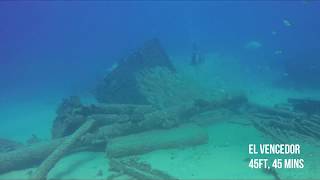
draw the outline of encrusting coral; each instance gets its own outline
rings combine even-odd
[[[155,67],[166,67],[171,71],[175,71],[175,67],[173,66],[171,61],[168,56],[158,39],[152,39],[145,42],[143,46],[121,60],[115,68],[110,72],[106,76],[103,81],[97,87],[95,91],[95,96],[99,102],[106,103],[134,104],[146,104],[147,102],[143,94],[140,93],[136,81],[135,74],[147,69]]]
[[[31,180],[42,180],[47,179],[47,175],[49,172],[61,158],[67,154],[80,138],[81,137],[93,126],[96,121],[93,119],[89,119],[78,129],[69,137],[62,142],[48,157],[45,161],[43,161],[36,171],[32,176]]]
[[[187,78],[186,76],[177,72],[173,72],[168,69],[164,67],[156,67],[149,69],[145,70],[137,74],[137,80],[139,88],[141,92],[147,99],[149,103],[161,109],[173,106],[184,104],[191,104],[196,99],[209,98],[209,92],[199,86],[199,83]]]

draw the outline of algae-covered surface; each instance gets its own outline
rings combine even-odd
[[[209,139],[206,144],[190,147],[157,150],[144,154],[135,156],[140,161],[149,164],[154,168],[162,171],[178,179],[275,179],[274,175],[267,173],[262,169],[253,169],[248,167],[249,163],[248,144],[274,143],[273,139],[256,129],[252,124],[249,116],[231,113],[229,111],[221,110],[222,116],[218,117],[209,113],[194,117],[200,125],[208,133]],[[105,152],[95,152],[85,151],[70,154],[62,158],[54,167],[48,175],[48,179],[106,179],[115,172],[110,171],[109,164],[110,160],[107,156]],[[24,107],[15,106],[15,110],[28,111],[25,115],[11,113],[11,117],[19,121],[22,117],[30,120],[27,125],[24,125],[24,130],[19,135],[15,130],[9,131],[3,131],[5,137],[10,137],[18,141],[24,141],[26,137],[25,134],[35,134],[44,139],[50,139],[49,131],[51,127],[51,121],[46,121],[54,118],[54,105],[48,104],[40,106],[44,111],[38,112],[37,103],[30,102],[28,108]],[[281,179],[319,179],[320,163],[319,146],[303,142],[298,139],[295,141],[303,147],[302,154],[299,158],[303,158],[306,166],[302,169],[277,169],[277,176]],[[249,82],[246,90],[253,92],[248,95],[248,99],[253,102],[270,107],[274,104],[283,102],[288,97],[302,97],[312,94],[318,95],[313,92],[300,92],[292,90],[285,91],[284,89],[271,88],[266,91],[254,84],[251,87]],[[0,179],[28,179],[36,171],[36,167],[23,170],[16,170],[0,175]],[[15,123],[11,122],[2,127],[8,129],[18,128]],[[34,127],[41,116],[41,120],[42,128]],[[85,101],[91,103],[95,101],[91,98],[83,97]],[[1,115],[10,114],[4,108]],[[226,84],[220,86],[227,88],[231,87]],[[204,74],[198,73],[198,80]],[[195,73],[190,70],[189,74]],[[203,66],[198,69],[207,68]],[[215,60],[215,55],[211,58]],[[219,111],[212,114],[219,113]]]
[[[225,122],[211,125],[206,128],[209,134],[210,139],[208,144],[190,148],[179,149],[161,150],[145,154],[139,157],[143,162],[147,162],[155,168],[163,171],[179,179],[271,179],[275,178],[271,175],[267,174],[262,170],[248,168],[248,153],[247,144],[252,143],[271,142],[268,138],[250,126],[245,126],[227,122]],[[50,173],[48,178],[59,179],[106,179],[112,172],[108,171],[109,165],[109,161],[103,152],[80,152],[68,156],[62,159]],[[312,145],[305,145],[303,151],[303,157],[305,161],[305,169],[278,170],[280,179],[319,179],[319,160],[320,162],[319,152]],[[35,170],[35,168],[11,172],[0,176],[1,179],[29,179],[29,173]]]
[[[261,1],[253,2],[205,1],[201,2],[191,1],[145,1],[116,1],[26,2],[13,2],[5,1],[0,4],[0,180],[81,179],[135,180],[146,179],[154,180],[269,179],[320,179],[320,52],[319,48],[320,26],[319,1]],[[279,155],[251,154],[250,148],[252,144],[292,144],[300,146],[300,154]],[[279,167],[277,159],[290,159],[303,160],[303,167],[299,163],[293,168]],[[252,159],[268,159],[268,168],[250,166]],[[86,127],[86,121],[91,123]]]

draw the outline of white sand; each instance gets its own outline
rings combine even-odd
[[[140,156],[141,160],[150,164],[155,168],[164,171],[173,176],[182,179],[274,179],[274,177],[266,174],[260,169],[253,169],[249,168],[247,158],[249,157],[247,148],[249,143],[270,143],[271,141],[251,126],[246,126],[225,122],[214,124],[207,128],[210,138],[208,144],[190,148],[162,150],[156,151]],[[90,152],[82,152],[70,155],[62,159],[49,174],[49,178],[68,179],[101,179],[105,178],[109,175],[108,168],[108,161],[104,153]],[[278,171],[281,178],[294,178],[298,179],[305,178],[320,178],[320,151],[309,145],[303,145],[304,158],[306,165],[304,169],[283,169]],[[0,176],[0,179],[22,179],[28,177],[28,170],[11,172]],[[98,171],[102,171],[102,176],[98,176]]]
[[[171,175],[181,179],[275,179],[271,175],[267,175],[260,169],[249,169],[247,160],[248,156],[247,148],[249,143],[271,143],[270,139],[266,138],[263,134],[251,126],[246,126],[225,122],[221,122],[210,125],[207,129],[210,137],[208,144],[190,148],[180,149],[161,150],[153,152],[140,156],[141,160],[149,163],[155,168],[166,172]],[[49,101],[37,100],[17,103],[13,104],[0,104],[0,117],[1,121],[0,136],[21,141],[24,141],[33,134],[37,135],[41,138],[49,138],[52,121],[55,116],[55,110],[62,97]],[[108,170],[108,160],[104,153],[90,152],[80,152],[68,156],[62,159],[49,174],[49,178],[68,179],[105,179],[110,173]],[[230,60],[234,65],[230,79],[231,85],[239,84],[250,96],[250,100],[257,103],[271,106],[276,103],[285,102],[287,97],[301,97],[314,96],[319,97],[319,94],[315,94],[310,92],[301,92],[272,88],[262,82],[260,84],[251,82],[258,82],[255,80],[241,81],[246,74],[242,75],[239,71],[244,71],[236,64]],[[284,169],[278,170],[280,177],[286,179],[320,179],[320,147],[316,148],[310,145],[303,145],[303,157],[305,161],[305,169]],[[35,169],[25,169],[27,170],[15,171],[0,175],[0,179],[6,180],[27,179],[29,173]],[[215,61],[212,66],[203,76],[218,78],[217,82],[226,78],[219,76],[219,72],[227,74],[225,70],[215,71],[217,66],[222,68],[225,64],[216,64],[220,61]],[[221,84],[228,88],[230,84]],[[220,87],[221,83],[212,85]],[[237,119],[229,119],[231,120],[240,121]],[[101,170],[101,176],[98,175]],[[199,78],[202,78],[200,73]]]
[[[104,153],[100,152],[83,152],[79,153],[76,153],[68,156],[59,161],[54,168],[50,171],[49,175],[49,179],[53,178],[54,179],[105,179],[109,175],[107,169],[108,171],[108,161],[105,157]],[[36,171],[34,167],[29,169],[10,172],[0,176],[0,179],[6,180],[13,179],[11,180],[22,179],[28,179],[30,172]],[[101,170],[101,175],[98,174]]]

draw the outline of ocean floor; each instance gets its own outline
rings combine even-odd
[[[283,75],[281,70],[274,69],[266,65],[252,67],[248,66],[249,63],[243,61],[243,60],[230,56],[221,55],[217,53],[208,53],[206,56],[205,62],[195,67],[185,63],[189,56],[172,56],[171,58],[175,64],[179,73],[180,73],[185,77],[199,85],[207,89],[211,89],[213,91],[222,92],[243,93],[247,95],[250,102],[267,106],[274,106],[275,104],[286,103],[288,98],[305,98],[320,99],[320,94],[318,90],[304,89],[295,89],[291,87],[280,87],[274,83]]]
[[[276,179],[270,174],[266,174],[262,169],[252,169],[248,167],[248,144],[253,143],[273,143],[270,139],[257,130],[247,122],[247,118],[231,117],[229,119],[213,123],[205,127],[209,135],[209,140],[208,144],[198,146],[190,148],[161,150],[149,153],[139,156],[139,159],[149,164],[154,168],[165,172],[172,176],[183,179]],[[4,103],[0,103],[0,116],[1,122],[0,133],[0,137],[14,140],[24,142],[33,134],[37,135],[40,139],[49,139],[52,122],[55,117],[55,111],[65,94],[54,96],[46,96],[46,98],[28,99],[21,101],[7,101]],[[220,77],[219,72],[226,74],[225,70],[213,69],[216,67],[222,67],[225,65],[213,58],[213,64],[212,69],[206,67],[206,71],[198,77],[194,77],[194,73],[188,74],[197,80],[205,77],[216,78],[217,84],[210,84],[210,86],[223,87],[223,91],[228,91],[230,86],[238,88],[248,94],[249,101],[259,104],[270,106],[279,103],[285,103],[288,97],[299,97],[303,98],[312,97],[320,98],[319,92],[307,92],[277,88],[270,88],[270,84],[259,83],[255,80],[241,81],[242,75],[236,76],[242,67],[235,67],[234,72],[230,72],[233,76],[229,79],[226,77]],[[63,158],[49,173],[49,178],[56,179],[105,179],[110,175],[109,168],[109,162],[104,152],[78,152]],[[282,169],[277,171],[281,179],[320,179],[320,148],[313,145],[303,144],[303,157],[305,161],[305,169]],[[17,179],[28,179],[30,175],[35,168],[25,170],[15,171],[0,175],[0,180]],[[82,96],[84,104],[93,102],[92,97]],[[223,79],[228,79],[230,84]],[[213,75],[212,72],[218,72]],[[203,72],[200,67],[199,71]]]
[[[40,96],[35,98],[34,96],[13,98],[9,100],[3,99],[5,100],[0,101],[0,118],[1,122],[0,131],[0,137],[9,139],[24,143],[34,135],[43,140],[50,139],[51,137],[51,129],[53,121],[56,116],[56,110],[58,106],[62,101],[63,98],[68,97],[68,95],[61,93],[53,93],[51,94],[47,94],[44,96]],[[92,96],[87,95],[83,95],[81,99],[83,104],[90,104],[95,102]]]
[[[198,146],[189,148],[177,149],[160,150],[138,156],[140,160],[149,164],[154,168],[165,172],[179,179],[270,179],[274,179],[273,175],[267,174],[260,169],[252,169],[248,167],[248,143],[271,143],[271,140],[266,137],[250,125],[237,124],[238,119],[230,119],[230,122],[220,122],[212,124],[206,128],[209,135],[209,140],[208,144]],[[49,178],[56,179],[104,179],[110,175],[108,161],[104,152],[79,152],[68,156],[64,158],[54,167],[49,174]],[[305,161],[305,169],[282,169],[277,171],[281,179],[320,179],[320,147],[316,148],[310,145],[303,145],[303,157]],[[1,175],[0,179],[6,180],[11,179],[27,179],[34,168],[11,172]]]
[[[0,116],[1,122],[0,133],[0,137],[10,139],[21,142],[26,142],[33,134],[42,139],[50,139],[50,130],[53,121],[56,115],[55,112],[61,97],[53,98],[55,97],[50,97],[50,99],[46,98],[29,99],[21,99],[13,101],[10,101],[10,103],[0,103]]]

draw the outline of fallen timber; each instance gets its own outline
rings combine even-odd
[[[42,142],[23,147],[16,150],[5,153],[0,153],[0,173],[4,173],[9,171],[23,169],[32,167],[38,165],[52,153],[56,149],[60,146],[59,145],[68,140],[72,136],[68,136],[60,138],[51,140],[46,142]],[[73,153],[78,151],[91,149],[98,148],[95,144],[100,143],[104,144],[106,142],[102,142],[92,141],[95,139],[90,139],[90,142],[87,137],[89,135],[88,133],[79,138],[82,139],[78,141],[72,151]],[[98,118],[96,123],[93,126],[93,129],[95,129],[94,127],[102,125],[103,126],[117,120],[122,117],[127,117],[123,115],[112,115],[108,114],[103,118]],[[117,135],[116,133],[112,134],[111,131],[111,136]]]
[[[111,140],[108,144],[106,150],[107,156],[110,157],[116,158],[142,154],[156,150],[161,149],[176,148],[188,146],[193,146],[202,144],[207,143],[208,139],[208,135],[204,129],[192,123],[180,126],[176,128],[172,128],[168,130],[154,130],[143,132],[144,133],[133,134],[126,136],[118,137]]]
[[[170,175],[166,173],[159,170],[153,169],[150,165],[139,162],[136,159],[120,160],[111,157],[110,162],[110,170],[113,171],[118,172],[121,176],[125,175],[129,178],[126,179],[146,180],[177,180],[177,178],[173,177]],[[108,177],[108,180],[113,180],[117,179],[117,176],[112,175]],[[120,178],[118,179],[122,179],[124,178]]]
[[[40,164],[47,156],[63,142],[64,138],[62,139],[58,139],[47,142],[43,142],[39,143],[26,147],[21,148],[10,152],[0,154],[0,173],[4,173],[9,171],[22,169],[32,167],[32,166]]]
[[[220,102],[208,102],[208,104],[197,104],[187,107],[183,107],[171,108],[167,110],[155,110],[150,106],[141,105],[137,106],[133,105],[117,105],[107,106],[94,105],[90,107],[96,111],[87,117],[92,118],[97,121],[94,126],[89,132],[82,136],[73,149],[73,152],[89,149],[98,148],[95,150],[104,151],[106,143],[111,139],[117,137],[146,131],[154,129],[163,129],[172,128],[190,121],[192,116],[211,109],[225,108],[229,106],[241,105],[247,101],[233,101],[233,98],[228,98],[218,101]],[[65,137],[54,139],[50,141],[37,143],[6,153],[0,153],[0,173],[4,173],[9,171],[23,169],[33,167],[38,165],[50,155],[60,144],[66,140],[69,136],[65,136]],[[188,117],[184,116],[187,112]],[[234,97],[235,99],[239,99],[238,97]]]
[[[23,146],[23,144],[10,140],[6,139],[0,138],[0,153],[12,151],[19,148]]]
[[[217,108],[227,108],[232,107],[236,104],[234,100],[227,99],[220,102],[204,103],[199,103],[195,105],[187,107],[178,107],[161,110],[154,110],[151,106],[147,107],[146,113],[141,113],[135,108],[127,108],[133,105],[127,106],[125,111],[121,109],[121,105],[111,105],[116,109],[110,110],[104,106],[100,106],[94,105],[96,110],[90,117],[97,120],[91,131],[82,136],[80,140],[76,145],[73,151],[80,151],[86,149],[96,148],[100,151],[104,151],[105,146],[112,138],[143,132],[154,129],[165,129],[172,128],[190,121],[194,115]],[[320,115],[315,115],[307,116],[304,114],[273,108],[260,106],[252,104],[245,104],[248,106],[247,113],[256,128],[279,142],[286,142],[293,138],[299,138],[309,142],[318,142],[320,138],[319,134],[320,124]],[[46,142],[42,142],[23,147],[6,153],[0,153],[0,173],[4,173],[9,171],[27,168],[38,165],[52,153],[68,136]],[[122,112],[122,114],[114,114],[114,112]],[[222,106],[216,105],[212,104],[219,104]]]
[[[265,134],[269,136],[275,141],[279,143],[290,142],[295,138],[294,141],[298,139],[314,144],[319,145],[320,135],[319,131],[320,129],[320,117],[317,115],[311,115],[307,113],[304,113],[293,111],[284,110],[275,108],[267,107],[256,105],[251,104],[250,109],[248,112],[248,115],[254,126],[259,130]]]
[[[93,124],[94,126],[95,121],[94,119],[90,119],[85,122],[80,128],[69,137],[62,142],[40,165],[30,179],[33,180],[42,180],[47,179],[47,175],[49,172],[62,157],[69,152],[70,152],[71,148],[75,146],[76,143],[80,138],[83,135],[92,128]]]
[[[70,135],[85,122],[85,120],[89,118],[89,116],[95,115],[98,119],[100,114],[107,115],[130,115],[133,119],[133,117],[138,118],[143,114],[156,110],[150,105],[143,105],[121,104],[94,104],[87,106],[82,105],[79,98],[73,96],[63,100],[59,106],[57,111],[57,115],[53,123],[52,130],[52,138],[54,139],[64,137]]]
[[[294,110],[297,111],[306,113],[307,115],[320,114],[320,100],[310,99],[302,99],[292,98],[288,98],[288,103],[290,103],[293,107]]]

